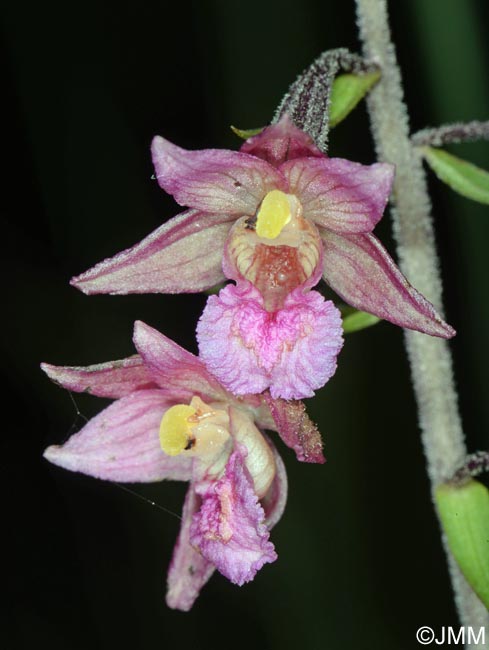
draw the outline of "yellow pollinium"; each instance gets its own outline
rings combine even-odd
[[[174,456],[178,455],[186,449],[192,437],[190,418],[195,415],[196,409],[188,405],[179,404],[168,409],[165,413],[161,421],[159,433],[161,449],[169,456]]]
[[[279,236],[285,225],[290,222],[291,218],[290,202],[287,194],[279,190],[272,190],[264,198],[257,214],[256,228],[256,232],[259,237],[270,239],[274,239]]]

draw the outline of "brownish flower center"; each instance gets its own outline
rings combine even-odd
[[[266,195],[258,210],[255,218],[244,217],[238,220],[231,230],[228,240],[228,249],[229,259],[242,277],[250,281],[261,292],[267,311],[274,311],[280,308],[288,294],[312,276],[320,260],[321,250],[321,240],[316,227],[302,216],[302,207],[297,197],[275,190]]]

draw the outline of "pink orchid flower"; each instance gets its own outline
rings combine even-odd
[[[302,403],[271,399],[269,394],[237,398],[225,390],[207,370],[202,361],[147,325],[136,322],[134,340],[138,355],[122,360],[83,368],[43,365],[43,369],[52,380],[65,388],[116,400],[62,445],[48,447],[44,454],[49,461],[64,468],[110,481],[127,482],[152,482],[167,479],[191,482],[183,508],[182,523],[168,574],[167,602],[170,607],[187,611],[191,608],[200,591],[215,569],[238,585],[253,579],[257,571],[266,563],[273,562],[277,556],[268,533],[279,520],[285,507],[287,484],[284,466],[272,442],[262,434],[263,429],[277,430],[288,446],[294,448],[299,459],[308,462],[324,462],[320,434],[307,417]]]
[[[219,284],[227,277],[246,279],[260,291],[265,310],[280,309],[294,289],[310,287],[318,268],[325,281],[349,304],[401,326],[444,338],[451,338],[455,333],[428,301],[411,286],[372,232],[383,214],[392,186],[394,167],[380,162],[368,166],[324,155],[308,135],[300,130],[286,117],[246,141],[239,152],[215,149],[187,151],[160,137],[153,139],[152,152],[158,182],[179,204],[191,208],[166,223],[137,245],[101,263],[71,281],[86,294],[107,293],[111,294],[197,292]],[[270,208],[277,198],[278,210]],[[258,228],[260,211],[263,217]]]

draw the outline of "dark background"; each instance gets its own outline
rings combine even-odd
[[[189,148],[240,146],[228,125],[249,128],[266,124],[291,80],[323,50],[343,46],[358,50],[352,1],[304,0],[170,2],[7,2],[3,8],[5,82],[2,157],[9,173],[2,192],[3,304],[2,369],[5,376],[1,457],[3,538],[10,543],[3,559],[2,587],[9,601],[0,641],[6,650],[49,647],[53,650],[187,648],[412,649],[417,627],[457,625],[436,521],[431,507],[401,331],[387,322],[347,338],[336,376],[308,405],[323,432],[328,463],[324,466],[301,465],[279,442],[289,472],[290,494],[285,516],[272,534],[280,559],[262,570],[254,582],[239,589],[216,574],[189,615],[169,610],[164,604],[165,574],[179,525],[178,519],[111,485],[53,467],[40,457],[46,445],[62,442],[105,404],[101,399],[71,395],[50,383],[38,369],[40,360],[77,366],[132,355],[132,321],[140,318],[195,352],[194,327],[206,299],[202,296],[85,297],[67,284],[71,276],[140,239],[179,210],[151,179],[149,143],[155,133]],[[488,118],[488,3],[471,0],[401,0],[391,3],[394,38],[397,43],[414,130],[446,121]],[[431,178],[448,318],[459,332],[452,345],[469,450],[486,447],[489,415],[489,309],[487,300],[489,221],[488,208],[460,198]],[[330,153],[367,163],[374,160],[364,105],[332,132]],[[185,485],[167,483],[133,488],[173,512],[180,513]],[[489,169],[489,146],[484,143],[452,149]],[[393,252],[387,217],[377,231]]]

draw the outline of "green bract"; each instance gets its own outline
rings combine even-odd
[[[345,334],[356,332],[376,324],[382,319],[372,314],[349,307],[343,305],[340,309],[343,317],[342,327]]]
[[[230,127],[233,132],[239,137],[246,140],[262,132],[265,127],[260,127],[252,129],[240,129],[232,125]]]
[[[489,492],[485,486],[479,482],[472,479],[463,485],[445,484],[437,488],[435,496],[442,525],[448,541],[449,546],[465,577],[484,604],[489,608]]]
[[[473,164],[457,157],[442,149],[425,146],[421,148],[423,156],[440,180],[444,182],[457,192],[466,197],[485,204],[489,204],[489,173]]]
[[[380,78],[380,72],[376,71],[371,73],[359,74],[355,74],[351,73],[339,75],[334,81],[332,87],[330,100],[329,123],[330,127],[334,126],[344,119],[356,106],[359,102],[369,91]]]

